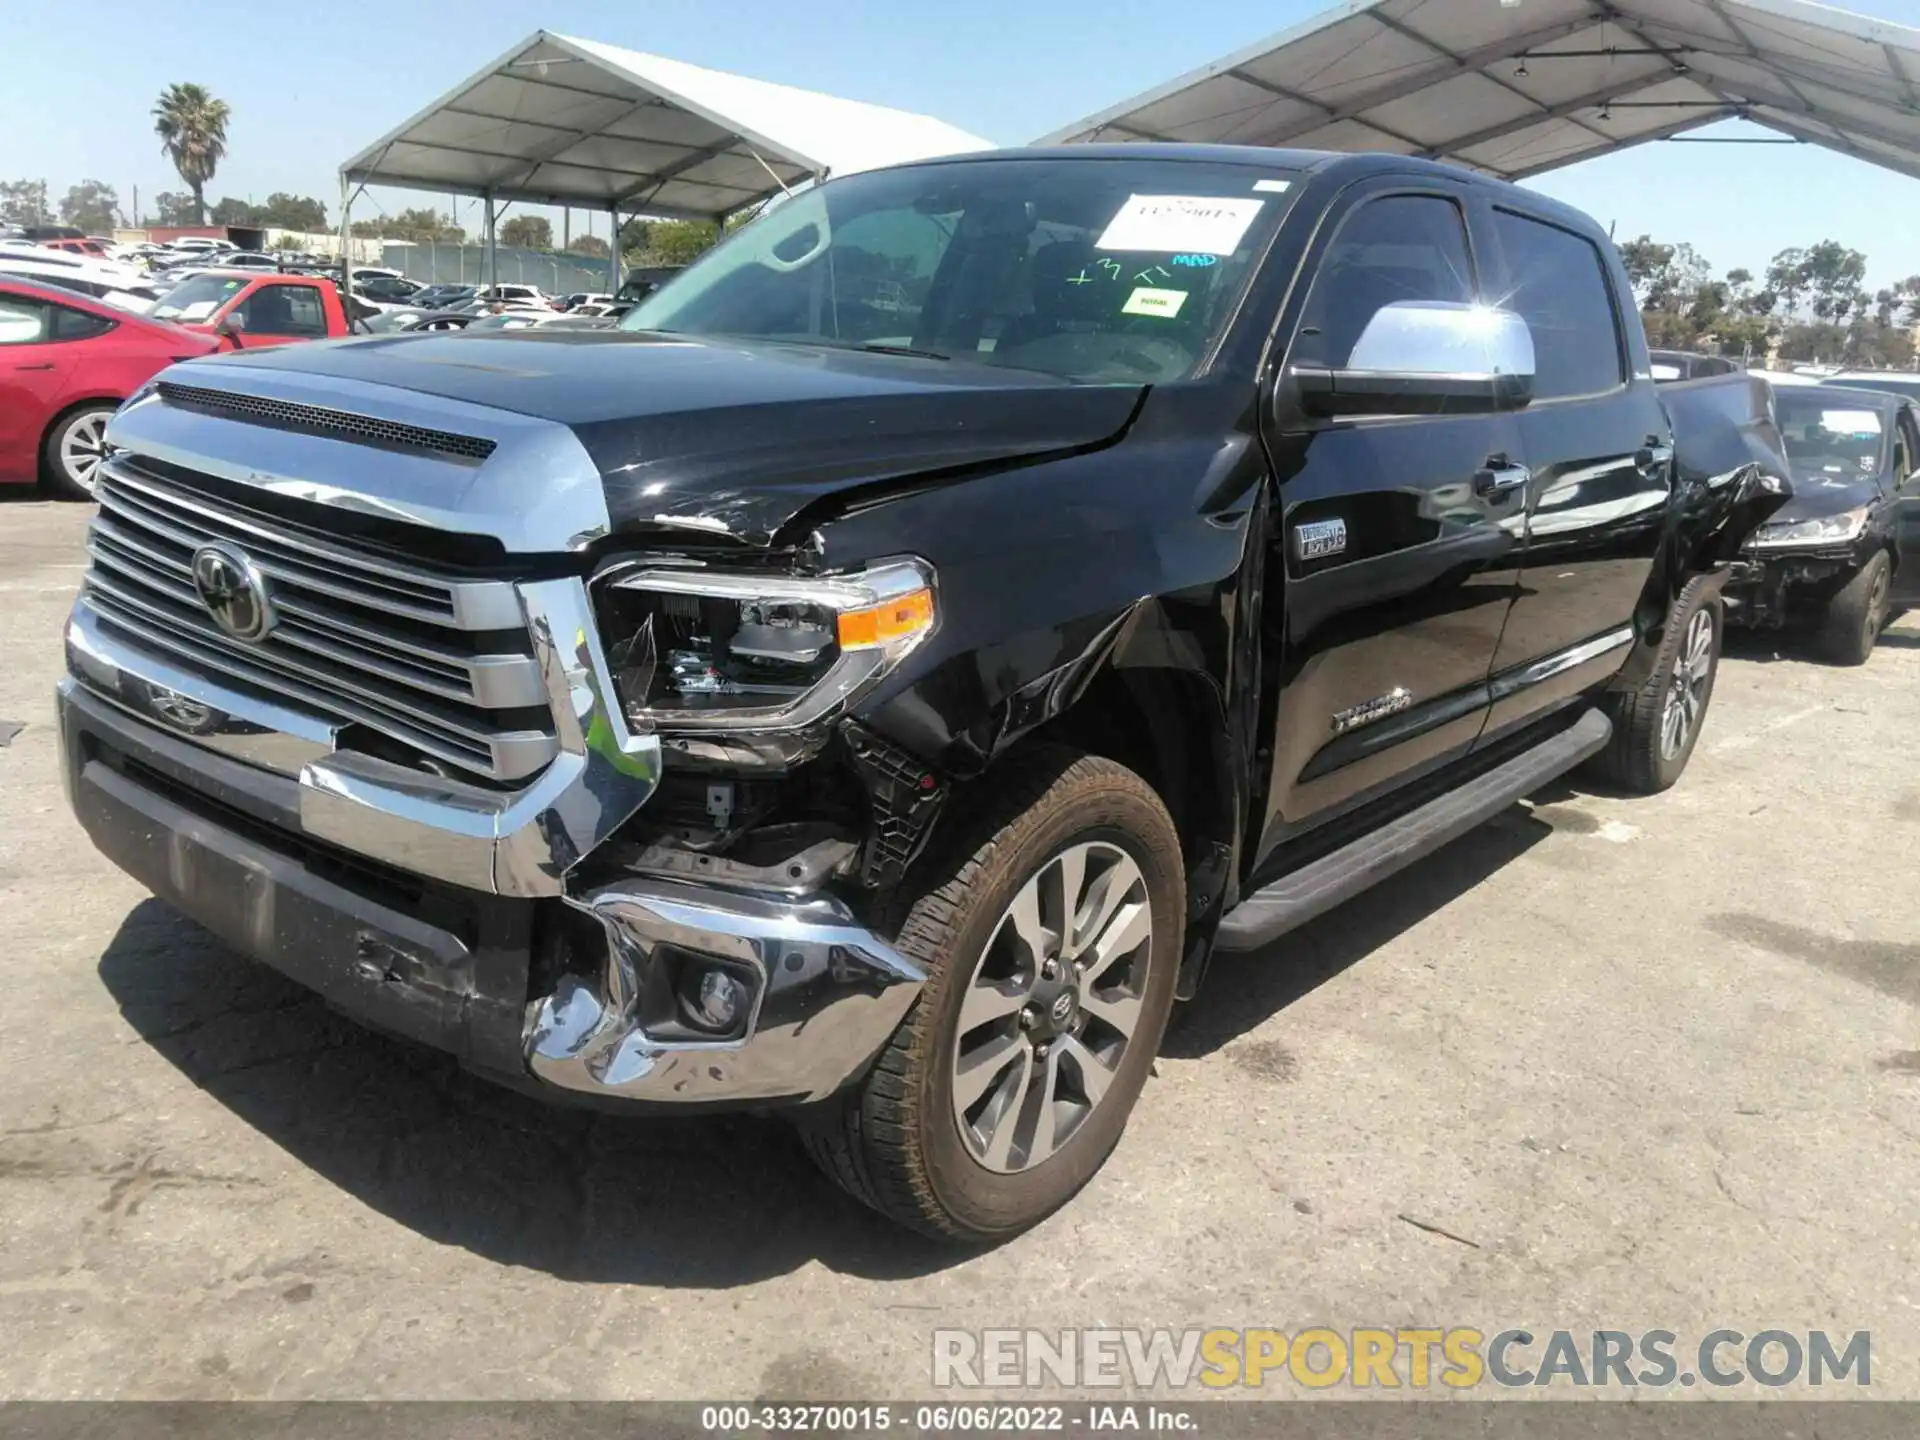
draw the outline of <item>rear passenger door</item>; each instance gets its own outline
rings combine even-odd
[[[1520,547],[1520,500],[1493,480],[1517,464],[1518,432],[1512,414],[1369,416],[1315,421],[1288,397],[1284,380],[1266,421],[1278,483],[1279,521],[1265,568],[1271,587],[1284,575],[1284,593],[1270,594],[1265,611],[1283,624],[1265,821],[1257,858],[1301,832],[1469,751],[1486,717],[1488,672],[1514,590]],[[1287,366],[1340,368],[1376,311],[1395,301],[1476,302],[1485,295],[1466,219],[1471,186],[1400,180],[1353,188],[1333,202],[1294,288],[1306,298],[1282,320],[1293,332],[1277,338]]]
[[[1518,417],[1521,456],[1531,473],[1524,496],[1526,546],[1520,586],[1497,651],[1492,677],[1493,709],[1482,742],[1545,713],[1617,671],[1634,636],[1633,619],[1661,543],[1671,486],[1671,432],[1642,352],[1634,353],[1623,318],[1632,302],[1617,264],[1588,236],[1542,216],[1491,204],[1480,212],[1500,274],[1497,292],[1532,330],[1536,362],[1533,401]]]

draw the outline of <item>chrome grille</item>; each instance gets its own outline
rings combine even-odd
[[[104,623],[223,682],[257,689],[346,724],[364,726],[446,765],[501,782],[522,779],[546,765],[557,752],[548,699],[513,586],[503,581],[451,579],[398,563],[267,515],[240,509],[138,467],[137,460],[122,454],[102,468],[95,495],[101,507],[89,533],[85,600]],[[200,600],[192,578],[192,556],[201,546],[222,541],[241,547],[265,579],[279,622],[264,640],[247,644],[228,635]]]

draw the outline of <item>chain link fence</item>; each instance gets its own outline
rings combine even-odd
[[[577,292],[606,293],[612,290],[609,259],[503,246],[496,247],[497,282],[533,285],[548,295],[563,295]],[[380,263],[421,284],[481,284],[486,278],[486,251],[483,245],[387,242]]]

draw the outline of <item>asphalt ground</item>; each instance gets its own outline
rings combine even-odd
[[[930,1396],[935,1328],[1420,1326],[1677,1332],[1682,1349],[1714,1328],[1871,1331],[1873,1396],[1920,1398],[1920,779],[1920,622],[1896,626],[1864,669],[1833,670],[1790,646],[1744,642],[1724,664],[1700,749],[1678,789],[1649,801],[1554,788],[1259,957],[1221,963],[1168,1042],[1122,1145],[1084,1195],[1029,1235],[983,1255],[937,1248],[894,1230],[817,1178],[782,1124],[746,1118],[657,1122],[552,1109],[465,1076],[436,1056],[364,1032],[176,917],[93,852],[60,795],[51,699],[88,511],[26,499],[0,503],[0,716],[24,725],[0,751],[0,1280],[0,1398],[853,1398]]]

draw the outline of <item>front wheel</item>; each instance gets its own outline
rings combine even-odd
[[[1876,551],[1864,566],[1828,602],[1822,618],[1819,643],[1822,654],[1832,663],[1848,666],[1862,665],[1871,657],[1881,631],[1890,618],[1889,597],[1892,567],[1886,550]]]
[[[1684,771],[1701,732],[1712,694],[1723,635],[1723,609],[1709,576],[1689,580],[1672,607],[1654,671],[1639,688],[1614,698],[1612,742],[1591,763],[1602,779],[1632,793],[1650,795],[1671,787]]]
[[[106,453],[106,426],[118,407],[108,404],[82,406],[64,417],[47,434],[43,455],[46,471],[54,492],[64,498],[85,500],[93,497],[98,471]]]
[[[1011,773],[980,781],[992,791],[970,823],[955,814],[945,859],[929,865],[899,927],[895,944],[930,973],[926,988],[860,1088],[802,1124],[808,1148],[827,1173],[855,1196],[900,1223],[939,1237],[979,1242],[999,1240],[1028,1228],[1073,1196],[1096,1172],[1116,1143],[1148,1075],[1170,1010],[1184,934],[1184,873],[1178,836],[1161,800],[1136,774],[1108,760],[1046,748],[1012,763]]]

